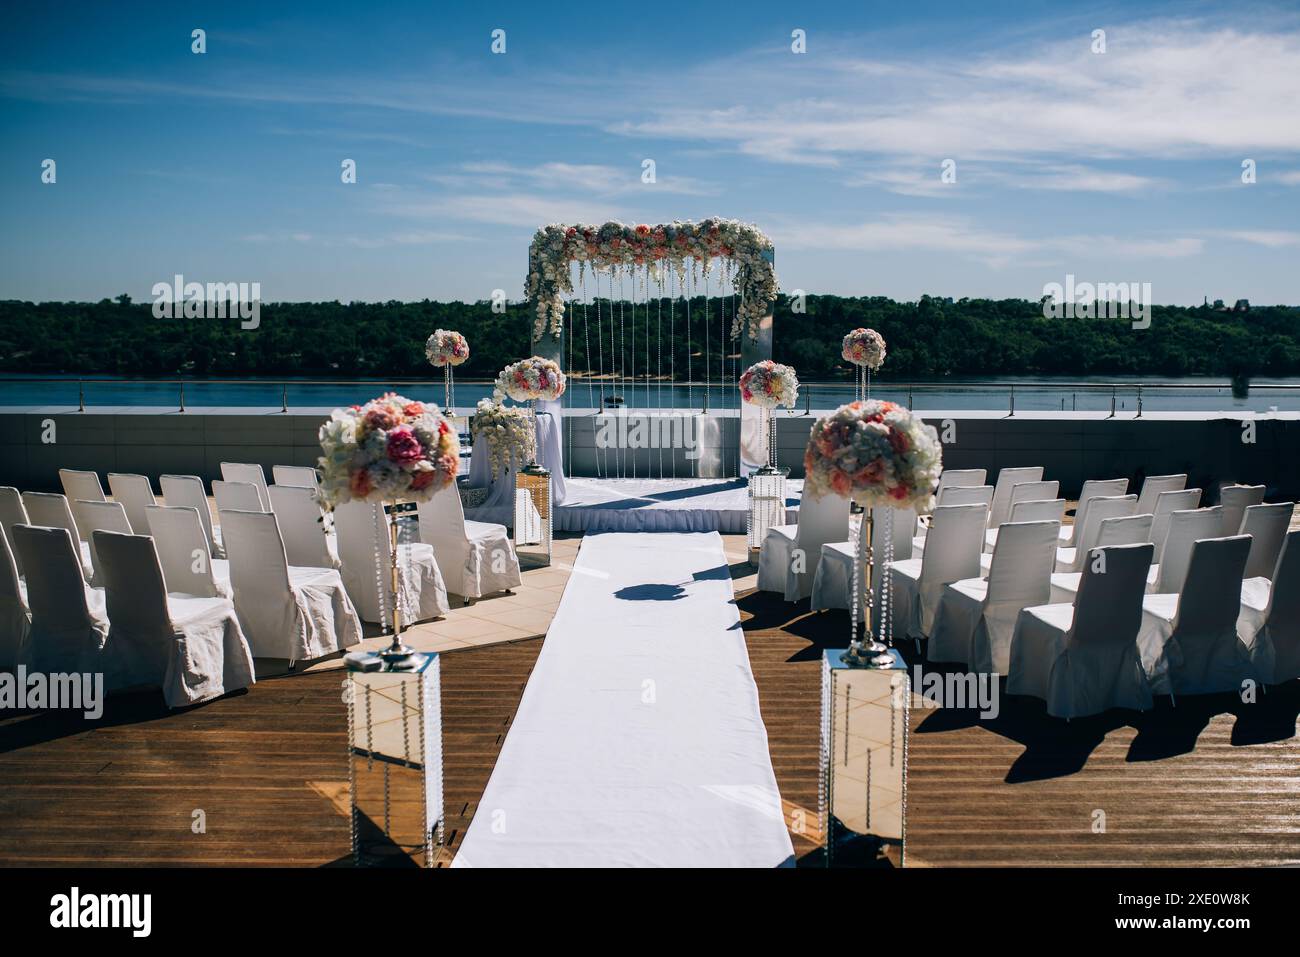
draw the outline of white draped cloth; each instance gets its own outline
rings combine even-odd
[[[487,498],[479,507],[513,509],[515,497],[515,473],[528,463],[518,454],[512,454],[510,463],[494,473],[487,443],[480,435],[475,435],[468,479],[471,488],[489,488]],[[558,403],[538,401],[537,406],[537,462],[551,472],[552,501],[554,505],[564,504],[567,495],[562,446],[562,430],[559,426],[560,416]],[[555,413],[544,407],[555,407]]]

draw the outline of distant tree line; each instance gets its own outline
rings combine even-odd
[[[533,309],[526,303],[513,303],[494,313],[491,302],[263,303],[259,328],[244,331],[238,319],[154,318],[150,303],[133,303],[123,296],[97,303],[0,301],[0,370],[11,372],[168,377],[304,376],[328,378],[417,378],[436,375],[424,359],[424,341],[435,328],[458,329],[470,339],[472,358],[456,372],[467,378],[490,378],[506,363],[528,354]],[[957,375],[1275,375],[1300,375],[1300,306],[1152,306],[1150,328],[1134,330],[1128,321],[1109,319],[1045,319],[1039,301],[923,297],[917,302],[899,302],[885,297],[811,296],[802,305],[782,296],[776,307],[774,357],[793,365],[805,381],[849,378],[852,373],[840,357],[840,339],[849,329],[868,325],[887,340],[888,354],[882,378],[896,380]],[[695,298],[690,304],[690,327],[685,300],[572,305],[574,370],[610,368],[613,352],[623,351],[623,368],[638,377],[673,370],[680,381],[690,372],[699,380],[706,353],[716,379],[724,329],[730,326],[731,300]]]

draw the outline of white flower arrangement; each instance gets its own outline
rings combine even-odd
[[[467,340],[460,332],[438,329],[426,341],[426,357],[433,367],[458,366],[469,358],[470,352]]]
[[[746,402],[770,409],[782,406],[793,408],[797,403],[799,383],[794,368],[767,359],[755,363],[740,376],[739,383],[742,399]]]
[[[815,497],[831,494],[841,495],[864,507],[912,508],[923,514],[932,510],[934,502],[933,493],[942,470],[942,448],[935,428],[925,424],[905,408],[892,402],[871,400],[848,403],[814,424],[805,453],[805,494]]]
[[[492,475],[497,475],[509,468],[512,460],[523,462],[533,461],[536,456],[536,435],[533,418],[526,409],[518,407],[508,407],[484,398],[478,402],[475,415],[471,419],[471,430],[476,439],[481,437],[487,446]]]
[[[564,295],[574,292],[569,266],[574,261],[597,270],[615,270],[643,265],[654,271],[664,262],[684,280],[688,270],[700,266],[707,276],[713,258],[724,258],[733,269],[732,281],[739,300],[733,320],[732,336],[746,332],[750,339],[756,341],[759,323],[777,297],[778,285],[771,259],[772,241],[755,226],[734,220],[711,218],[699,222],[679,221],[653,226],[642,224],[631,226],[613,220],[600,226],[551,224],[538,229],[530,246],[526,296],[535,303],[534,341],[547,332],[558,337],[563,329]]]
[[[494,398],[499,403],[506,395],[519,403],[534,400],[554,400],[562,396],[566,388],[566,376],[555,361],[536,356],[507,365],[499,374],[494,384]]]
[[[863,366],[874,372],[880,368],[886,356],[886,346],[883,337],[873,329],[865,328],[858,328],[845,335],[842,342],[842,358],[855,365]]]

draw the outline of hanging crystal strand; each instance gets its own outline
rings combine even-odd
[[[635,395],[636,389],[636,372],[635,368],[636,348],[637,276],[635,264],[631,267],[632,275],[632,293],[631,306],[632,314],[631,319],[629,348],[630,372],[628,394],[626,398],[626,406],[630,413],[632,408],[638,405]],[[630,448],[626,451],[630,460],[632,478],[638,478],[637,449]]]
[[[704,371],[704,389],[703,408],[708,409],[712,379],[712,370],[710,358],[710,296],[709,273],[707,269],[707,259],[704,274],[704,284],[703,319],[704,341],[703,355]]]
[[[672,405],[674,418],[677,414],[675,364],[675,313],[676,291],[673,283],[677,278],[670,262],[669,289],[670,317],[670,377],[671,381],[669,394]],[[670,457],[673,478],[676,479],[676,471],[677,457],[674,450]]]
[[[864,380],[865,384],[864,388],[865,394],[865,398],[869,400],[870,398],[870,382],[871,372],[869,367],[864,367]]]
[[[880,609],[879,640],[892,648],[891,614],[892,610],[892,579],[891,564],[894,559],[893,525],[895,518],[895,509],[890,508],[885,511],[884,532],[883,561],[877,569],[875,578],[880,588]]]
[[[662,311],[663,289],[663,274],[660,270],[656,277],[656,334],[655,338],[657,358],[656,364],[657,406],[659,433],[659,466],[658,479],[664,479],[663,458],[663,384],[662,361]]]
[[[866,525],[865,513],[860,506],[854,505],[853,508],[857,523],[854,533],[854,557],[852,575],[851,606],[851,642],[856,643],[859,639],[860,605],[861,599],[863,566],[865,562],[864,534]]]
[[[568,324],[566,339],[568,350],[567,362],[565,370],[567,376],[572,377],[574,370],[574,341],[576,329],[576,317],[572,296],[569,301],[569,306],[566,310],[566,317]],[[565,441],[565,418],[561,408],[557,413],[556,427],[561,430],[561,440]],[[572,463],[572,429],[568,430],[566,463]],[[570,273],[570,286],[572,287],[572,277]]]
[[[585,287],[585,267],[580,270],[581,293],[583,304],[584,357],[585,375],[587,379],[589,398],[589,405],[594,405],[594,386],[590,366],[589,321],[588,312],[587,293]],[[599,460],[593,441],[593,453],[596,458],[596,466],[599,476]],[[593,419],[593,427],[598,420]]]
[[[388,593],[390,585],[385,582],[385,572],[389,570],[389,561],[385,555],[386,549],[381,548],[380,535],[382,529],[384,538],[388,539],[388,529],[385,527],[383,505],[371,506],[376,509],[373,524],[374,539],[373,544],[375,574],[377,593],[379,603],[381,634],[388,634],[391,626],[388,604]]]
[[[626,370],[624,350],[625,346],[625,306],[627,294],[626,285],[626,273],[620,270],[619,281],[619,294],[618,341],[617,394],[622,401],[618,408],[620,415],[625,415],[627,404],[625,377]],[[616,459],[619,479],[625,478],[625,451],[621,439],[616,444]]]
[[[451,396],[451,366],[449,362],[444,367],[444,410],[447,415],[454,415]]]
[[[685,293],[686,315],[686,349],[688,396],[687,410],[694,410],[692,375],[691,322],[691,298],[694,291],[694,276],[692,271],[689,284],[683,283]]]

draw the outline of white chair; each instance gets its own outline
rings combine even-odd
[[[1043,521],[1054,521],[1059,524],[1063,521],[1066,502],[1064,498],[1038,499],[1014,502],[1009,521],[1016,523]]]
[[[322,657],[360,642],[362,635],[361,623],[336,569],[303,569],[300,576],[292,576],[275,516],[266,512],[233,510],[222,515],[236,611],[254,657],[288,659],[290,663]]]
[[[1241,615],[1238,620],[1238,634],[1249,648],[1253,665],[1260,680],[1268,684],[1277,684],[1300,677],[1300,530],[1288,531],[1270,582],[1267,578],[1248,578],[1243,582]]]
[[[9,536],[9,541],[12,549],[12,528],[16,525],[32,524],[23,505],[21,494],[16,488],[0,486],[0,530]],[[21,577],[23,573],[21,561],[15,549],[13,555]]]
[[[1115,497],[1127,494],[1128,478],[1105,480],[1085,480],[1076,507],[1074,523],[1063,527],[1060,532],[1061,547],[1072,547],[1077,545],[1076,531],[1081,530],[1089,508],[1091,499],[1098,497]]]
[[[312,467],[272,465],[272,477],[275,486],[302,487],[316,489],[319,485],[319,475],[316,469]],[[271,505],[274,511],[274,503],[272,498]]]
[[[979,559],[987,520],[987,507],[981,504],[937,507],[933,515],[928,543],[922,557],[893,562],[885,571],[892,586],[892,606],[896,632],[901,637],[921,638],[929,635],[944,586],[960,580],[979,577],[980,571]]]
[[[226,482],[245,483],[252,484],[256,489],[261,504],[260,511],[271,511],[271,504],[268,492],[268,488],[262,466],[258,464],[221,462],[220,466],[222,477]]]
[[[124,473],[109,473],[108,478],[110,489],[115,500],[121,503],[124,507],[132,527],[136,534],[148,535],[148,525],[146,507],[157,504],[149,479],[144,475]]]
[[[1277,563],[1294,511],[1294,502],[1253,505],[1246,507],[1239,533],[1251,536],[1250,552],[1244,573],[1245,577],[1266,577],[1271,576]]]
[[[104,502],[106,498],[97,472],[66,469],[59,469],[58,473],[66,497],[71,501],[87,501]]]
[[[1222,526],[1221,506],[1180,511],[1172,513],[1161,561],[1148,580],[1148,593],[1178,594],[1181,590],[1187,573],[1194,541],[1218,537],[1218,533]]]
[[[949,486],[941,490],[936,497],[936,507],[978,504],[988,507],[992,501],[994,493],[994,486],[982,485],[984,486]],[[919,557],[924,551],[928,529],[922,526],[913,540],[912,545],[913,557]]]
[[[1107,518],[1101,521],[1097,535],[1092,547],[1085,555],[1084,560],[1098,548],[1145,543],[1150,541],[1153,518],[1150,514]],[[1080,571],[1052,573],[1050,603],[1071,603],[1080,586],[1082,575]]]
[[[332,531],[327,532],[325,514],[321,506],[319,494],[314,486],[277,485],[268,488],[273,513],[277,519],[285,545],[288,562],[291,566],[335,568],[341,567]]]
[[[1154,563],[1158,564],[1162,559],[1173,513],[1177,511],[1195,510],[1199,507],[1202,491],[1194,488],[1162,492],[1157,495],[1153,513],[1151,540],[1155,547]]]
[[[1043,467],[1008,467],[999,470],[995,485],[995,490],[990,505],[988,527],[993,530],[1008,521],[1012,503],[1012,493],[1015,487],[1021,484],[1041,482],[1044,471]],[[1034,495],[1033,498],[1053,498],[1057,496],[1054,490],[1050,495]]]
[[[19,576],[14,555],[9,543],[8,534],[0,529],[0,669],[14,669],[26,660],[28,635],[30,630],[31,616],[27,601],[25,584]]]
[[[74,517],[88,543],[93,573],[91,583],[94,587],[104,587],[104,571],[101,557],[96,553],[93,533],[100,530],[120,533],[131,534],[132,530],[124,508],[119,502],[99,501],[76,501],[74,505]]]
[[[505,525],[465,520],[459,490],[452,484],[436,492],[429,501],[418,503],[418,525],[421,542],[432,546],[438,568],[448,591],[470,601],[495,593],[519,587],[521,579],[519,562]]]
[[[1090,499],[1082,527],[1076,538],[1076,547],[1057,548],[1056,572],[1079,572],[1087,552],[1096,546],[1102,523],[1106,519],[1131,516],[1135,512],[1138,495],[1127,495],[1094,497]]]
[[[189,506],[150,506],[147,510],[147,520],[155,543],[156,553],[168,593],[203,598],[231,598],[233,594],[228,561],[211,558],[198,510]]]
[[[82,541],[66,496],[56,493],[23,492],[22,497],[23,506],[32,526],[51,528],[61,528],[68,531],[78,552],[86,581],[91,582],[94,573],[89,542]]]
[[[342,579],[363,621],[391,626],[393,599],[391,585],[392,549],[388,521],[381,505],[353,501],[336,507],[333,512],[342,566]],[[431,545],[417,542],[401,542],[399,546],[400,606],[405,624],[445,616],[449,610],[447,590]]]
[[[1014,517],[1018,505],[1028,502],[1045,502],[1056,501],[1059,491],[1059,481],[1019,481],[1010,488],[1006,513],[997,524],[991,523],[985,537],[985,550],[991,552],[997,539],[998,527],[1008,521],[1017,521]],[[1050,516],[1039,519],[1020,518],[1018,521],[1052,520]],[[1062,498],[1062,514],[1054,520],[1063,521],[1064,501]],[[1042,509],[1036,510],[1041,513]]]
[[[26,571],[27,599],[31,614],[27,659],[32,672],[103,672],[108,671],[103,654],[109,628],[103,590],[86,586],[73,534],[67,528],[17,525],[12,529],[12,544]]]
[[[954,582],[943,589],[926,653],[929,660],[960,662],[976,672],[1006,674],[1009,666],[1011,640],[1019,613],[1023,608],[1047,603],[1051,595],[1049,572],[1057,544],[1059,527],[1057,522],[1003,523],[987,579],[976,577]]]
[[[762,591],[781,593],[788,603],[810,596],[823,544],[842,541],[848,537],[850,502],[840,495],[828,494],[820,497],[804,496],[798,514],[798,524],[773,526],[766,533],[759,556],[757,588]]]
[[[1148,476],[1144,481],[1139,494],[1137,513],[1142,514],[1154,514],[1158,497],[1163,493],[1180,491],[1185,490],[1188,476],[1184,473],[1174,475]]]
[[[1220,505],[1223,510],[1221,517],[1221,538],[1239,535],[1246,507],[1263,503],[1266,487],[1262,485],[1249,486],[1241,485],[1230,485],[1220,489]]]
[[[205,598],[168,594],[152,538],[97,530],[94,534],[96,551],[104,558],[106,607],[110,625],[107,647],[122,686],[146,685],[160,687],[168,708],[186,707],[254,684],[253,657],[229,598]]]
[[[1151,542],[1100,549],[1102,559],[1085,561],[1081,583],[1074,604],[1053,604],[1026,608],[1019,614],[1012,640],[1007,689],[1011,694],[1036,696],[1046,702],[1048,714],[1066,719],[1100,713],[1114,707],[1148,709],[1153,702],[1151,687],[1139,653],[1137,638],[1141,622],[1143,590],[1153,551]]]
[[[220,519],[222,513],[228,510],[239,511],[254,511],[269,512],[257,490],[256,486],[251,483],[217,480],[213,480],[212,485],[213,494]]]
[[[813,581],[810,610],[849,609],[851,600],[855,541],[824,543]],[[885,566],[886,543],[892,536],[894,561],[903,561],[912,557],[913,538],[917,524],[916,513],[911,509],[882,509],[875,509],[872,541],[876,563],[874,579],[874,623],[878,626],[883,588],[888,576]],[[860,582],[860,607],[865,609],[867,597],[865,576]],[[850,537],[855,533],[856,523],[850,521]]]
[[[224,558],[219,531],[213,524],[208,498],[203,481],[200,477],[191,475],[162,475],[159,479],[165,505],[170,506],[179,506],[192,507],[197,511],[208,544],[211,558]]]
[[[985,484],[987,469],[968,469],[964,470],[944,469],[941,473],[936,489],[936,497],[945,489],[949,487],[958,487],[981,486]]]
[[[1173,694],[1195,694],[1242,690],[1243,682],[1256,678],[1249,650],[1238,636],[1237,622],[1241,613],[1242,579],[1250,549],[1250,539],[1246,535],[1198,540],[1193,545],[1188,571],[1178,595],[1157,594],[1147,596],[1143,603],[1145,617],[1158,619],[1165,639],[1162,650],[1168,671],[1169,691]]]

